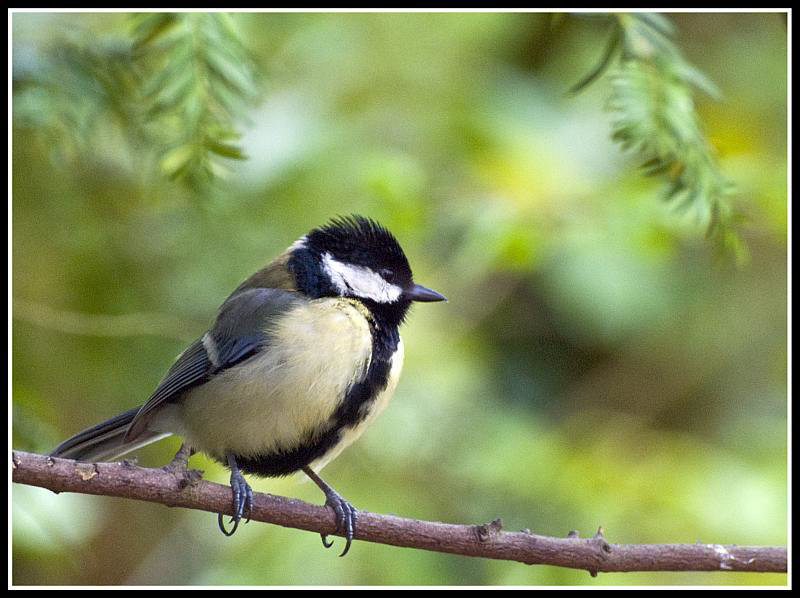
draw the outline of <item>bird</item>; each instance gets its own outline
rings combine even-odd
[[[221,512],[217,522],[223,534],[232,535],[253,505],[253,491],[243,474],[275,478],[303,471],[322,491],[335,516],[337,534],[342,533],[346,542],[341,557],[348,553],[355,533],[358,511],[319,476],[318,471],[358,438],[384,409],[396,387],[403,364],[404,347],[399,331],[412,303],[446,301],[444,295],[415,283],[406,255],[392,232],[371,218],[341,215],[301,236],[287,250],[245,280],[222,302],[212,326],[179,355],[145,403],[70,437],[53,450],[49,456],[84,461],[112,460],[172,434],[182,437],[184,454],[200,451],[229,468],[233,502],[232,529],[227,531]],[[321,533],[323,545],[328,548],[334,543]]]

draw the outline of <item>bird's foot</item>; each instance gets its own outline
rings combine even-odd
[[[330,507],[334,511],[336,522],[334,534],[343,533],[346,540],[345,548],[339,556],[345,556],[349,550],[355,533],[357,518],[357,509],[342,497],[330,486],[323,480],[309,467],[305,465],[302,469],[310,478],[324,493],[326,497],[325,506]],[[327,534],[321,534],[322,542],[326,548],[330,548],[334,543],[327,540]]]
[[[231,468],[232,470],[230,481],[233,497],[233,513],[230,522],[234,524],[230,531],[226,530],[223,518],[224,514],[220,513],[218,516],[218,522],[220,530],[227,536],[232,536],[238,528],[239,523],[247,510],[248,516],[245,523],[249,522],[253,506],[253,493],[252,489],[246,481],[234,461]]]
[[[345,547],[340,556],[345,556],[349,550],[354,536],[357,518],[357,509],[330,487],[325,491],[326,499],[325,505],[329,507],[334,511],[336,522],[335,534],[343,533],[346,541]],[[327,534],[321,534],[322,542],[325,547],[329,548],[333,545],[333,541],[327,541]]]

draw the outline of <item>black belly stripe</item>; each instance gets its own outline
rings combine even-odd
[[[344,400],[333,415],[332,420],[338,428],[355,426],[366,418],[373,402],[380,392],[386,388],[391,367],[391,362],[383,360],[373,360],[364,379],[352,385],[348,391]]]
[[[287,475],[299,470],[322,457],[337,445],[344,429],[354,427],[366,418],[375,399],[387,386],[391,367],[391,360],[399,345],[399,335],[397,327],[388,332],[371,324],[372,338],[372,357],[370,365],[364,378],[350,387],[345,398],[329,420],[329,428],[321,434],[310,435],[292,449],[256,456],[246,456],[234,455],[238,466],[244,473],[267,477],[275,477]],[[224,456],[215,456],[220,463],[226,464]]]
[[[324,455],[337,444],[341,436],[341,428],[332,428],[315,438],[308,438],[297,447],[289,450],[256,456],[235,456],[237,464],[244,473],[266,477],[276,477],[288,475],[301,469],[305,466]],[[215,457],[220,463],[227,464],[224,458]]]

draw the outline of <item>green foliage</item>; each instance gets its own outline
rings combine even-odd
[[[112,122],[128,134],[135,135],[139,128],[137,112],[139,82],[134,69],[129,45],[124,39],[99,37],[90,44],[75,36],[65,37],[49,47],[40,55],[36,55],[27,68],[14,71],[14,112],[15,122],[36,132],[48,147],[54,161],[73,161],[83,154],[91,154],[93,142],[98,131]]]
[[[114,122],[123,139],[124,151],[133,156],[139,170],[152,170],[151,161],[163,175],[203,192],[214,180],[230,176],[229,163],[246,157],[238,142],[240,135],[236,125],[259,97],[258,75],[254,61],[233,18],[223,13],[154,13],[129,17],[129,30],[91,39],[73,34],[53,43],[42,67],[15,79],[19,120],[39,131],[45,131],[58,160],[90,151],[100,124]],[[719,250],[732,250],[740,262],[747,256],[734,225],[738,218],[729,202],[734,188],[722,172],[700,125],[692,97],[694,87],[718,97],[715,86],[683,58],[673,40],[674,28],[669,19],[654,13],[616,14],[609,40],[598,65],[571,90],[578,92],[610,70],[611,92],[606,106],[612,114],[612,137],[640,160],[646,175],[659,175],[668,182],[665,197],[682,210],[693,209]]]
[[[663,177],[668,185],[664,196],[682,211],[692,208],[706,225],[706,233],[721,253],[731,252],[740,264],[746,259],[746,251],[735,228],[738,219],[729,200],[736,188],[720,169],[714,151],[703,132],[693,101],[693,89],[697,88],[716,98],[720,98],[716,86],[701,72],[685,60],[674,42],[675,29],[670,20],[658,13],[631,13],[616,15],[609,41],[600,62],[588,75],[572,88],[573,92],[580,91],[608,70],[612,89],[606,107],[612,113],[612,137],[626,150],[637,156],[646,175]],[[611,66],[617,54],[619,59],[617,66]]]
[[[225,162],[246,158],[237,142],[240,135],[235,125],[260,95],[255,66],[232,17],[223,13],[159,13],[131,16],[132,31],[92,37],[68,35],[56,40],[37,66],[15,77],[15,115],[18,121],[45,135],[48,141],[54,141],[55,160],[73,160],[80,152],[89,152],[103,123],[113,122],[125,138],[123,151],[137,155],[140,162],[154,155],[163,174],[187,185],[195,191],[203,191],[216,179],[231,174]]]
[[[142,92],[146,127],[160,150],[160,168],[168,177],[184,181],[193,188],[204,188],[212,179],[230,174],[224,160],[245,160],[241,149],[235,142],[239,137],[234,124],[258,95],[254,64],[232,19],[224,13],[161,13],[137,17],[133,33],[133,50],[142,80]]]

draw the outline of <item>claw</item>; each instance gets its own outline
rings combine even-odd
[[[343,557],[348,553],[355,533],[357,518],[357,509],[344,499],[332,488],[320,478],[309,467],[304,467],[303,470],[318,486],[325,493],[326,499],[325,505],[331,508],[334,512],[336,523],[334,534],[343,533],[346,542],[343,552],[338,556]],[[327,541],[328,534],[320,534],[324,548],[329,548],[333,545],[333,541]]]
[[[331,541],[327,541],[327,535],[325,534],[320,534],[323,546],[326,548],[331,548],[335,542]]]
[[[346,540],[345,548],[339,556],[345,556],[348,552],[352,543],[357,519],[357,509],[333,490],[331,488],[326,494],[326,500],[325,505],[329,507],[334,511],[336,522],[335,534],[343,533]],[[322,542],[326,548],[330,548],[334,542],[327,542],[327,534],[321,534]]]
[[[232,518],[231,521],[234,521],[234,527],[229,531],[226,530],[224,520],[224,514],[220,513],[218,515],[218,525],[223,534],[229,537],[233,535],[238,527],[239,521]]]
[[[218,514],[218,524],[221,531],[227,536],[232,536],[237,529],[240,521],[247,510],[247,518],[245,523],[249,522],[252,511],[253,503],[253,492],[251,488],[244,478],[237,466],[235,459],[232,455],[228,455],[227,459],[231,470],[231,476],[230,481],[233,497],[233,513],[230,522],[234,524],[230,531],[226,530],[222,513]]]

